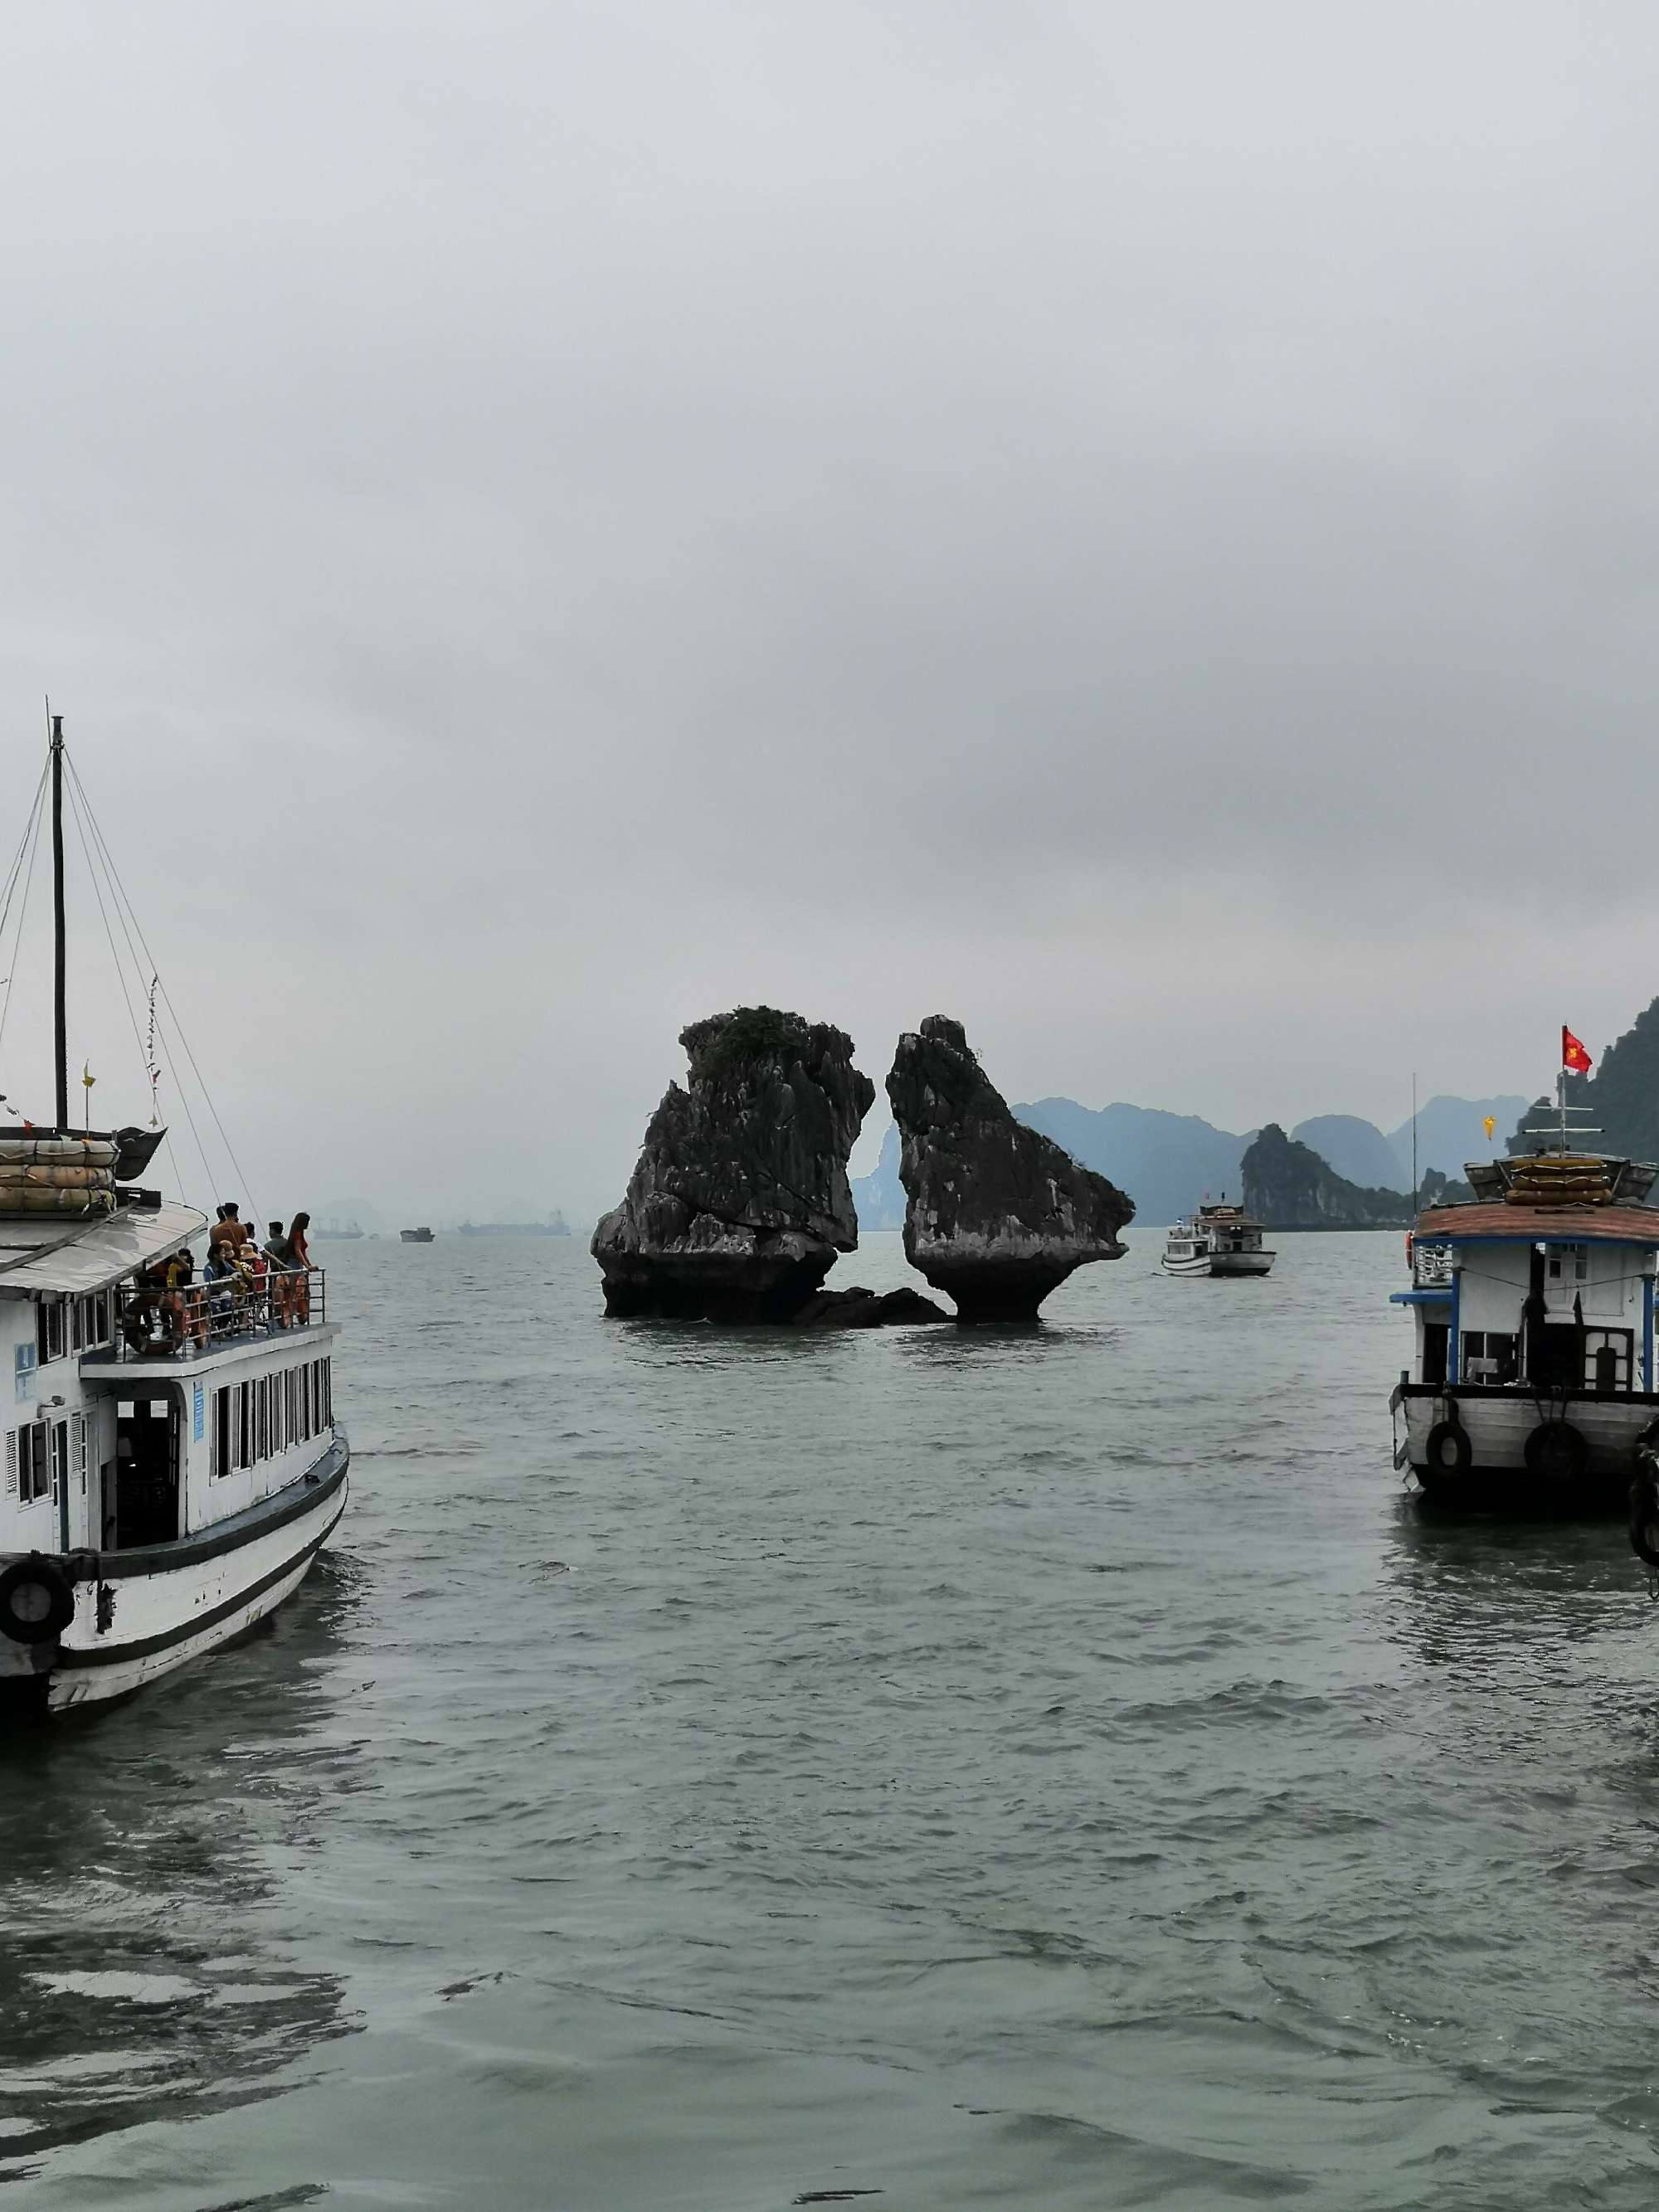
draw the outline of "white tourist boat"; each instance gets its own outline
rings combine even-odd
[[[1276,1253],[1262,1247],[1262,1227],[1247,1217],[1241,1207],[1223,1203],[1200,1205],[1194,1216],[1170,1226],[1161,1265],[1169,1274],[1210,1277],[1261,1277],[1270,1272]]]
[[[0,1505],[0,1705],[58,1711],[121,1696],[226,1642],[274,1608],[297,1587],[344,1510],[349,1445],[331,1412],[331,1342],[322,1272],[167,1291],[144,1273],[207,1226],[204,1214],[137,1185],[164,1131],[76,1132],[69,1126],[64,988],[61,722],[53,720],[50,778],[57,898],[57,1113],[53,1125],[0,1135],[0,1360],[15,1376]]]
[[[1392,1295],[1414,1316],[1413,1361],[1392,1394],[1396,1468],[1409,1468],[1429,1494],[1592,1508],[1623,1504],[1632,1482],[1638,1445],[1659,1418],[1654,1340],[1655,1267],[1659,1250],[1659,1211],[1646,1203],[1659,1168],[1571,1149],[1568,1117],[1563,1108],[1556,1143],[1533,1152],[1467,1167],[1475,1202],[1434,1205],[1421,1214],[1407,1243],[1412,1285]]]

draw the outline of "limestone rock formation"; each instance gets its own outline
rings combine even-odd
[[[852,1063],[853,1042],[842,1030],[769,1007],[743,1008],[692,1024],[679,1036],[690,1065],[687,1088],[672,1083],[651,1121],[623,1202],[599,1222],[590,1248],[602,1271],[607,1314],[744,1322],[791,1321],[818,1289],[838,1253],[856,1248],[857,1227],[846,1164],[875,1087]]]
[[[1410,1226],[1414,1215],[1411,1197],[1391,1189],[1358,1186],[1338,1176],[1316,1151],[1286,1136],[1281,1126],[1268,1123],[1246,1152],[1242,1162],[1244,1211],[1269,1230],[1327,1229],[1341,1230]]]
[[[1047,1296],[1079,1266],[1123,1255],[1116,1232],[1133,1217],[1133,1202],[1106,1179],[1084,1168],[1048,1137],[1019,1123],[984,1074],[958,1023],[937,1014],[900,1038],[887,1089],[901,1139],[900,1174],[908,1197],[903,1239],[907,1256],[933,1287],[954,1297],[961,1322],[1030,1321]]]
[[[1637,1015],[1632,1028],[1602,1049],[1593,1074],[1567,1073],[1565,1078],[1568,1108],[1590,1110],[1575,1117],[1577,1126],[1597,1131],[1596,1147],[1602,1154],[1647,1162],[1659,1160],[1659,998]],[[1558,1109],[1554,1097],[1546,1095],[1536,1099],[1521,1118],[1522,1127],[1547,1127]],[[1535,1151],[1538,1139],[1517,1131],[1507,1142],[1511,1156]]]
[[[1431,1167],[1423,1176],[1417,1201],[1420,1210],[1434,1205],[1469,1204],[1476,1201],[1476,1194],[1473,1186],[1466,1181],[1449,1177]]]

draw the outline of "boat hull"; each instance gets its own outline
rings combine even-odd
[[[1265,1276],[1270,1270],[1276,1255],[1269,1252],[1206,1253],[1190,1259],[1172,1259],[1165,1254],[1160,1261],[1164,1272],[1173,1276],[1191,1276],[1206,1278],[1240,1278]]]
[[[1213,1277],[1263,1277],[1271,1270],[1276,1254],[1266,1251],[1217,1252],[1211,1255],[1210,1272]]]
[[[1638,1439],[1659,1416],[1659,1395],[1461,1386],[1449,1392],[1444,1387],[1402,1382],[1392,1397],[1397,1468],[1409,1468],[1427,1495],[1450,1499],[1467,1495],[1486,1503],[1540,1504],[1597,1511],[1624,1510],[1627,1498]],[[1569,1478],[1535,1472],[1527,1460],[1528,1440],[1544,1425],[1565,1423],[1583,1442],[1583,1466]],[[1468,1441],[1469,1464],[1452,1470],[1431,1465],[1428,1447],[1431,1432],[1454,1414]]]
[[[0,1689],[12,1705],[60,1713],[121,1698],[237,1638],[296,1590],[345,1510],[349,1488],[349,1446],[337,1429],[326,1452],[307,1474],[259,1507],[179,1542],[125,1553],[78,1554],[57,1562],[71,1577],[76,1613],[53,1644],[24,1646],[0,1636]]]

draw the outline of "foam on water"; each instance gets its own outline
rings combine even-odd
[[[872,2206],[1648,2206],[1656,2181],[1650,2037],[1659,1959],[1646,1908],[1659,1877],[1659,1628],[1620,1531],[1429,1524],[1404,1505],[1389,1464],[1387,1389],[1407,1358],[1395,1237],[1288,1237],[1265,1285],[1164,1281],[1155,1235],[1133,1236],[1130,1257],[1068,1285],[1040,1333],[729,1334],[601,1322],[593,1268],[575,1241],[331,1247],[331,1309],[346,1325],[336,1392],[358,1454],[354,1501],[335,1552],[264,1632],[122,1710],[4,1746],[0,1804],[0,2181],[41,2207],[763,2208],[869,2190]],[[881,1288],[904,1276],[897,1237],[873,1237],[843,1273]]]

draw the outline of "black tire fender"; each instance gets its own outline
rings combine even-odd
[[[22,1644],[33,1645],[56,1639],[74,1618],[76,1607],[72,1587],[59,1568],[51,1560],[36,1553],[0,1571],[0,1633]]]
[[[1524,1450],[1525,1467],[1532,1475],[1552,1484],[1572,1483],[1582,1480],[1588,1468],[1589,1448],[1582,1432],[1565,1419],[1542,1420],[1528,1436]]]
[[[1455,1419],[1439,1421],[1431,1430],[1425,1442],[1426,1474],[1432,1480],[1468,1474],[1473,1462],[1472,1446],[1467,1432]]]
[[[1629,1534],[1632,1550],[1650,1567],[1659,1571],[1659,1465],[1650,1449],[1638,1449],[1630,1493]]]

